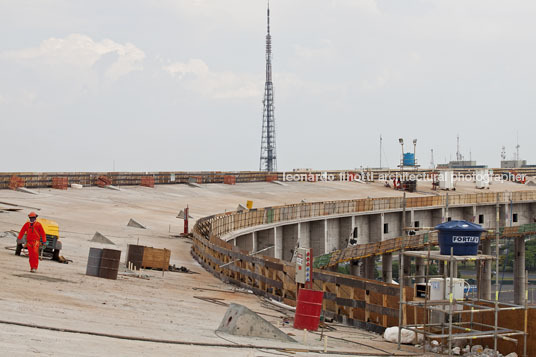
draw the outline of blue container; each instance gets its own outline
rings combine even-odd
[[[461,220],[442,223],[434,227],[439,231],[438,238],[441,255],[450,255],[451,251],[451,247],[453,247],[453,255],[477,255],[478,247],[481,234],[484,230],[480,225]]]
[[[415,154],[413,153],[408,152],[403,154],[403,165],[406,166],[415,166]]]

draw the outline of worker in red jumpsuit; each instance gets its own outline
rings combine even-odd
[[[29,261],[32,274],[37,271],[39,260],[39,249],[41,244],[44,246],[46,243],[46,235],[42,226],[39,222],[36,221],[37,215],[35,212],[30,212],[28,216],[30,221],[24,224],[18,236],[18,240],[22,239],[25,234],[26,236],[28,253],[29,255]]]

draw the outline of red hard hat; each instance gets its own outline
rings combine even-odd
[[[34,212],[33,211],[29,213],[28,216],[30,218],[36,218],[38,215]]]

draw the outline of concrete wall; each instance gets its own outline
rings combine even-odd
[[[241,235],[229,241],[242,249],[252,252],[274,245],[274,249],[267,250],[262,254],[290,261],[297,243],[301,247],[313,248],[314,255],[325,254],[337,249],[347,248],[349,239],[353,237],[354,228],[357,228],[357,243],[362,244],[384,240],[398,237],[402,235],[402,212],[392,212],[374,213],[344,217],[332,218],[296,223],[264,229],[251,233]],[[496,205],[471,205],[466,207],[450,207],[448,214],[452,220],[465,219],[480,224],[487,229],[495,227]],[[503,203],[499,208],[501,225],[510,225],[510,210],[517,215],[518,221],[511,225],[520,225],[534,222],[536,217],[536,203],[516,203],[511,206]],[[440,223],[442,217],[446,217],[445,208],[436,208],[419,210],[409,209],[406,213],[406,226],[413,226],[417,220],[420,227],[432,227]],[[384,224],[388,224],[388,231],[384,233]],[[481,214],[484,222],[478,223]]]
[[[282,232],[284,237],[283,244],[282,252],[283,260],[290,261],[298,240],[298,224],[291,224],[283,226]]]
[[[327,219],[326,221],[327,227],[325,248],[325,252],[327,253],[331,252],[340,248],[340,222],[338,218],[334,219]]]
[[[253,246],[253,237],[254,233],[251,233],[243,235],[237,237],[236,240],[236,244],[239,248],[252,252]]]
[[[398,212],[394,213],[385,213],[384,218],[384,224],[388,224],[388,232],[383,231],[383,240],[385,240],[398,237],[402,235],[402,213]],[[407,221],[406,224],[409,225],[410,221]],[[384,228],[382,225],[381,229],[383,230]],[[381,241],[379,240],[373,240],[376,241]]]
[[[319,220],[315,221],[309,221],[310,231],[310,241],[311,247],[315,256],[323,254],[326,252],[325,247],[325,242],[327,226],[326,225],[326,220]]]
[[[354,227],[357,227],[358,238],[357,236],[358,245],[359,244],[369,243],[370,231],[370,215],[362,215],[358,216],[354,216]]]
[[[431,226],[435,226],[443,222],[442,220],[443,218],[443,209],[439,208],[435,208],[437,209],[431,209],[431,214],[432,222]]]
[[[451,219],[452,220],[464,220],[464,208],[458,207],[449,207],[447,221],[449,216]]]
[[[411,222],[412,226],[417,220],[419,222],[419,226],[422,227],[431,227],[435,224],[433,224],[432,213],[430,210],[415,210],[414,213],[413,222]]]
[[[298,224],[298,236],[299,246],[305,248],[309,248],[311,247],[310,234],[310,222],[301,222],[299,223]]]
[[[274,245],[275,245],[275,232],[274,228],[270,228],[270,229],[261,230],[257,232],[258,248],[258,250],[261,250],[269,246]],[[274,249],[270,249],[264,252],[261,254],[269,256],[274,257],[275,257],[275,251]]]
[[[339,221],[339,228],[340,232],[339,237],[339,249],[347,248],[349,239],[351,238],[353,234],[354,222],[354,218],[355,217],[351,216],[349,217],[343,217],[338,219]]]
[[[279,226],[274,228],[274,240],[275,248],[274,246],[275,254],[275,258],[280,259],[284,258],[283,257],[283,243],[284,239],[283,232],[283,226]]]
[[[369,215],[369,231],[368,240],[364,241],[362,242],[364,243],[375,242],[381,241],[383,229],[382,220],[381,214],[373,214]]]
[[[476,214],[475,223],[480,224],[485,228],[488,229],[495,228],[496,216],[496,208],[493,204],[489,206],[477,206],[475,210],[476,210]],[[482,217],[484,221],[483,223],[479,223],[479,219],[480,215],[484,216]]]
[[[531,204],[521,203],[517,204],[513,204],[512,207],[512,212],[513,214],[517,214],[517,222],[512,222],[512,225],[517,226],[517,225],[521,225],[529,223],[533,223],[533,217]]]
[[[475,216],[475,207],[473,206],[469,207],[463,207],[462,210],[463,219],[470,222],[473,222],[477,223],[478,217]]]

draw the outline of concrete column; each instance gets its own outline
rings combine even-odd
[[[340,225],[340,219],[325,219],[325,235],[326,239],[325,244],[325,252],[328,253],[340,249],[340,238],[341,234]]]
[[[343,217],[339,218],[339,249],[343,249],[347,247],[348,247],[348,243],[350,238],[352,237],[353,229],[355,225],[354,215],[350,217]]]
[[[414,227],[415,221],[415,213],[414,209],[411,209],[410,212],[410,225],[407,225],[413,227]],[[402,235],[403,233],[403,228],[405,227],[402,227]]]
[[[359,267],[359,276],[362,277],[366,278],[366,261],[365,259],[361,259],[358,261]]]
[[[380,241],[384,241],[384,229],[385,217],[384,213],[381,213],[380,218]],[[369,240],[370,242],[370,239]]]
[[[418,276],[416,279],[416,283],[424,283],[425,281],[424,275],[426,274],[425,267],[424,258],[416,258],[416,275]]]
[[[472,207],[472,213],[473,219],[472,217],[472,222],[476,222],[477,220],[477,207],[478,206],[474,205]]]
[[[258,251],[272,246],[273,248],[264,251],[262,254],[268,256],[275,257],[276,246],[275,239],[275,228],[268,229],[257,231],[257,238]]]
[[[359,261],[351,261],[350,267],[350,271],[351,275],[356,276],[361,276],[360,274],[360,270]]]
[[[310,223],[308,222],[300,222],[302,223],[298,223],[298,237],[299,247],[305,248],[309,248],[311,247],[310,236]]]
[[[383,255],[382,256],[382,280],[387,283],[392,283],[392,253],[387,253]]]
[[[274,257],[277,259],[282,259],[283,255],[283,232],[282,227],[274,227],[273,230],[274,230],[273,235],[274,233]]]
[[[488,260],[484,262],[479,278],[480,284],[478,287],[479,294],[479,298],[482,299],[491,300],[491,283],[492,261]],[[482,241],[482,253],[485,255],[491,255],[491,240]],[[479,273],[479,271],[476,272]]]
[[[410,275],[411,275],[411,257],[407,256],[403,256],[404,265],[403,270],[404,268],[404,278],[405,276],[404,282],[404,286],[412,286],[412,283]]]
[[[321,219],[323,220],[318,220],[309,222],[310,228],[310,246],[313,250],[313,255],[318,256],[326,253],[326,238],[327,234],[326,219]]]
[[[509,201],[505,203],[504,208],[504,214],[505,226],[511,226],[513,225],[512,218],[510,203]]]
[[[255,231],[253,232],[252,233],[252,253],[258,251],[258,243],[257,232]]]
[[[293,257],[293,253],[295,249],[298,242],[298,233],[299,235],[298,228],[299,230],[298,224],[292,224],[288,225],[284,225],[282,228],[283,236],[283,260],[287,261],[291,261]]]
[[[373,279],[375,278],[374,274],[375,270],[375,258],[373,255],[372,257],[368,257],[364,259],[364,268],[365,272],[364,273],[364,277],[368,279]]]
[[[515,242],[514,259],[514,303],[520,305],[524,304],[525,290],[525,242],[523,237],[519,238],[514,238]]]
[[[323,221],[323,233],[324,249],[321,253],[319,250],[318,254],[325,254],[329,252],[329,247],[330,243],[328,239],[329,239],[328,232],[328,221],[329,220],[325,219]],[[316,252],[315,255],[317,255]]]

